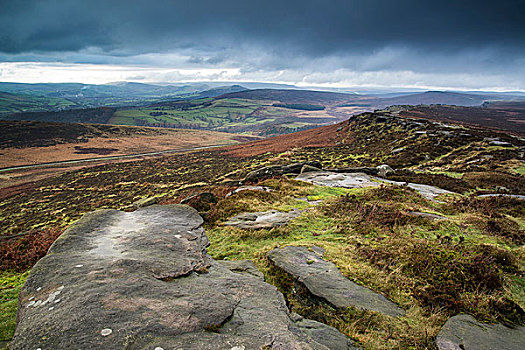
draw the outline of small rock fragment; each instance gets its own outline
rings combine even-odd
[[[112,330],[108,328],[104,328],[106,329],[101,330],[101,332],[100,332],[102,336],[107,336],[111,334],[112,334]]]

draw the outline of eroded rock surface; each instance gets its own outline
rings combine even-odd
[[[519,326],[515,328],[511,328],[498,324],[487,324],[476,321],[475,318],[469,315],[456,315],[447,321],[438,335],[436,343],[439,350],[522,350],[525,346],[525,327]]]
[[[435,200],[435,197],[444,194],[451,194],[452,192],[434,186],[419,184],[393,181],[371,176],[364,173],[338,173],[326,171],[320,172],[313,172],[302,174],[296,177],[297,180],[309,182],[321,186],[352,188],[376,187],[382,184],[380,183],[388,183],[403,186],[407,186],[413,189],[419,193],[425,198],[431,200]]]
[[[18,325],[9,349],[159,349],[259,349],[265,346],[270,349],[333,349],[323,343],[327,333],[333,333],[335,329],[322,325],[316,331],[306,330],[291,318],[282,295],[276,288],[264,282],[247,262],[224,264],[214,261],[206,252],[207,238],[201,226],[203,220],[193,208],[177,205],[160,206],[155,205],[129,213],[113,210],[103,210],[88,214],[71,227],[53,244],[47,256],[40,260],[32,270],[20,295],[19,302]],[[345,346],[335,349],[349,349]]]
[[[476,197],[478,198],[482,198],[499,197],[510,198],[520,200],[525,200],[525,195],[504,194],[483,194],[485,195],[480,195]]]
[[[337,308],[346,308],[351,306],[367,310],[379,312],[391,316],[400,316],[404,315],[405,311],[389,300],[382,295],[362,286],[358,285],[342,275],[335,264],[322,259],[322,249],[317,247],[310,249],[303,247],[288,246],[281,248],[276,248],[268,253],[268,257],[271,262],[279,268],[296,278],[298,282],[302,283],[308,290],[314,296],[325,300]]]
[[[338,187],[351,188],[376,187],[380,185],[380,182],[372,181],[372,177],[364,173],[339,173],[324,171],[318,171],[316,172],[310,172],[302,174],[296,177],[297,180],[308,182],[321,186]]]
[[[301,214],[301,211],[296,209],[289,212],[281,212],[276,210],[272,210],[264,212],[248,212],[239,214],[229,219],[224,225],[246,229],[269,229],[280,226],[286,225],[291,220],[297,217]]]

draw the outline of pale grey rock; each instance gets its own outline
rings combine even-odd
[[[234,216],[224,223],[225,226],[230,226],[245,229],[252,229],[256,230],[261,229],[269,229],[285,225],[293,219],[301,215],[301,211],[296,209],[289,212],[281,212],[276,210],[272,210],[264,212],[246,212]]]
[[[295,179],[315,184],[321,186],[353,188],[374,187],[380,186],[380,182],[372,181],[372,177],[364,173],[337,173],[325,171],[318,172],[311,172],[299,175]]]
[[[434,220],[450,220],[447,217],[435,214],[422,212],[414,211],[406,213],[409,214],[407,215],[418,217],[422,217]]]
[[[463,314],[454,316],[447,321],[439,333],[436,340],[436,345],[439,350],[521,350],[525,348],[525,327],[519,325],[512,329],[501,324],[488,324],[479,322],[472,316]]]
[[[479,198],[483,198],[498,197],[502,197],[515,199],[520,200],[525,200],[525,195],[521,195],[505,194],[483,194],[485,195],[480,195],[476,197]]]
[[[310,249],[303,247],[288,246],[281,248],[276,248],[268,253],[269,260],[276,266],[294,277],[299,283],[303,284],[306,288],[313,296],[325,300],[336,308],[342,308],[353,307],[382,313],[386,315],[396,317],[404,315],[405,311],[383,296],[365,287],[358,285],[342,275],[335,264],[324,260],[321,256],[323,250],[317,246]]]
[[[158,202],[158,197],[146,197],[148,198],[143,198],[134,202],[133,205],[134,208],[137,209],[144,207],[145,207],[159,203]]]
[[[406,186],[416,191],[423,197],[429,200],[435,201],[436,197],[443,194],[452,194],[453,192],[443,189],[434,186],[421,184],[402,182],[388,180],[380,178],[376,178],[377,181],[381,181],[387,183],[394,184],[400,186]]]
[[[384,177],[388,175],[389,174],[394,173],[394,171],[391,167],[386,164],[383,164],[376,167],[378,171],[378,175],[381,177]]]
[[[306,164],[302,167],[300,172],[301,174],[309,172],[320,171],[321,171],[321,169],[317,167],[311,166]]]
[[[250,272],[254,266],[246,262],[231,263],[228,267],[213,260],[205,251],[209,243],[202,227],[203,220],[193,208],[180,205],[154,205],[128,213],[115,210],[102,210],[87,214],[67,230],[52,246],[47,255],[34,266],[19,296],[18,325],[9,349],[62,349],[149,350],[157,348],[166,349],[260,349],[266,346],[275,349],[349,349],[344,345],[333,347],[325,345],[326,332],[305,330],[300,323],[297,327],[290,316],[283,296],[278,290]],[[49,310],[49,300],[54,298],[53,309]],[[335,337],[341,339],[341,333]]]

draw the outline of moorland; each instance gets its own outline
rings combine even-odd
[[[252,260],[268,282],[278,287],[291,310],[303,316],[332,326],[350,337],[365,349],[436,349],[436,336],[448,318],[460,313],[472,314],[479,321],[518,325],[525,324],[524,236],[525,232],[525,202],[521,197],[525,192],[525,141],[520,130],[516,130],[516,113],[507,112],[487,129],[485,120],[475,117],[463,118],[470,111],[477,117],[480,107],[419,106],[413,108],[401,108],[353,115],[338,123],[219,149],[195,151],[155,158],[79,169],[36,181],[16,192],[9,193],[0,200],[2,304],[0,340],[9,341],[14,331],[18,294],[32,267],[61,233],[85,213],[106,207],[133,212],[136,200],[155,197],[161,205],[184,202],[196,208],[205,219],[204,227],[210,242],[208,253],[216,260]],[[325,249],[324,258],[334,263],[344,276],[387,297],[406,311],[403,317],[391,317],[375,312],[348,307],[342,309],[308,296],[304,290],[297,289],[292,277],[269,262],[267,253],[278,246],[315,246]],[[386,172],[377,186],[353,188],[321,185],[297,180],[295,174],[272,171],[256,172],[267,176],[253,177],[253,170],[295,164],[315,161],[318,167],[338,173],[368,172],[385,163],[395,171]],[[255,230],[224,225],[236,214],[268,210],[287,212],[300,210],[301,214],[287,224],[269,229]],[[435,186],[447,192],[436,197],[427,197],[405,183]],[[274,103],[322,105],[318,102],[276,98],[264,108],[275,109]],[[266,187],[268,192],[252,188],[232,194],[242,183]],[[235,96],[213,100],[212,104],[231,103]],[[213,194],[214,201],[204,201],[202,193]],[[327,104],[324,110],[304,113],[324,113],[331,107]],[[243,103],[255,103],[242,95]],[[267,101],[257,94],[257,101]]]

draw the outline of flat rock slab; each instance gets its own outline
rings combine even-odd
[[[480,195],[476,197],[478,198],[482,198],[499,197],[510,198],[520,200],[525,200],[525,195],[521,195],[505,194],[483,194],[485,195]]]
[[[509,328],[499,324],[487,324],[476,321],[475,318],[469,315],[456,315],[447,321],[439,333],[437,337],[436,343],[439,350],[521,350],[525,348],[525,327],[519,326],[515,328]]]
[[[452,192],[434,186],[412,183],[400,182],[388,180],[381,178],[368,175],[364,173],[339,173],[324,171],[320,172],[311,172],[299,175],[295,179],[321,186],[352,188],[377,187],[383,183],[389,183],[402,186],[407,186],[413,189],[419,193],[425,198],[431,200],[435,200],[435,197],[444,194],[451,194]]]
[[[87,214],[64,233],[52,246],[47,255],[34,266],[19,296],[18,325],[9,349],[149,349],[260,349],[264,347],[275,349],[347,349],[351,346],[333,344],[350,344],[346,336],[323,324],[308,325],[307,330],[291,318],[282,294],[274,287],[264,282],[254,270],[253,264],[242,262],[221,264],[213,260],[206,252],[208,240],[201,226],[203,220],[193,208],[179,205],[154,205],[129,213],[113,210],[104,210]],[[326,338],[335,337],[334,342],[325,344]]]
[[[377,180],[382,181],[386,183],[394,184],[400,186],[406,186],[416,191],[423,197],[429,200],[435,201],[436,197],[443,194],[453,194],[453,192],[443,189],[434,186],[421,184],[402,182],[387,180],[380,178],[376,178]]]
[[[288,246],[283,248],[276,248],[268,253],[268,257],[271,262],[278,267],[293,276],[308,289],[311,294],[328,302],[336,308],[342,308],[353,307],[378,312],[395,317],[404,315],[405,311],[389,300],[382,295],[355,283],[343,276],[337,268],[335,264],[322,259],[322,249],[317,247],[310,249],[303,247]]]
[[[263,212],[248,212],[239,214],[234,216],[224,223],[225,226],[230,226],[245,229],[269,229],[280,226],[286,225],[291,220],[301,215],[301,211],[296,209],[289,212],[282,212],[274,210]]]
[[[297,180],[308,182],[321,186],[353,188],[374,187],[380,186],[380,182],[372,181],[372,177],[364,173],[339,173],[324,171],[317,171],[315,172],[310,172],[302,174],[296,177]]]

